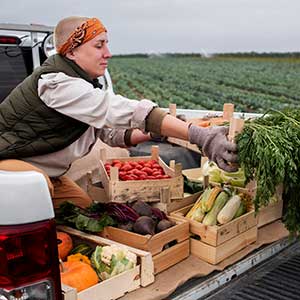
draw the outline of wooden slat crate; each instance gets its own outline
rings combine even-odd
[[[162,187],[160,191],[160,202],[150,202],[151,206],[158,208],[168,214],[173,211],[177,210],[190,204],[195,202],[195,200],[200,196],[201,192],[187,195],[185,193],[182,199],[170,199],[170,187]],[[91,174],[87,174],[88,177],[87,182],[87,192],[93,201],[104,203],[109,202],[106,194],[101,182],[92,183],[92,179]]]
[[[234,109],[234,105],[230,103],[225,103],[223,106],[223,114],[217,117],[211,118],[191,118],[186,121],[195,125],[199,125],[201,123],[206,122],[210,124],[211,125],[219,125],[227,121],[229,122],[231,118],[233,115]],[[193,144],[192,144],[188,141],[183,140],[178,138],[168,137],[168,142],[175,144],[193,151],[197,153],[201,153],[197,145]],[[169,106],[170,114],[174,116],[176,116],[176,104],[170,104]]]
[[[218,246],[214,246],[210,245],[198,240],[191,238],[191,254],[192,254],[209,263],[213,264],[217,264],[249,245],[257,240],[257,226],[255,226]]]
[[[258,217],[258,228],[259,228],[275,221],[282,218],[283,202],[284,201],[280,200],[279,201],[268,205],[267,207],[260,208],[260,209],[257,215]]]
[[[190,249],[189,248],[189,224],[187,221],[179,219],[175,217],[168,217],[177,224],[164,231],[151,236],[152,235],[143,235],[108,226],[100,233],[101,236],[135,248],[150,252],[152,254],[154,263],[154,273],[156,274],[179,262],[189,256]]]
[[[194,194],[185,195],[185,193],[183,199],[170,199],[169,192],[170,194],[169,188],[163,188],[161,192],[161,197],[162,195],[160,202],[155,202],[151,203],[151,206],[154,207],[158,208],[163,211],[167,214],[169,214],[174,211],[184,207],[195,202],[198,199],[202,192],[198,192]]]
[[[191,220],[185,217],[188,212],[193,206],[193,204],[173,212],[171,215],[187,220],[190,224],[191,242],[191,254],[192,254],[212,264],[217,264],[226,258],[232,255],[251,243],[255,242],[257,238],[257,222],[258,218],[256,217],[254,209],[251,210],[239,217],[225,224],[221,225],[208,226],[194,220]],[[197,170],[197,179],[202,175],[201,169]],[[252,195],[252,190],[244,189],[248,194]],[[203,182],[207,184],[206,180]]]
[[[101,149],[100,172],[101,180],[109,201],[120,202],[131,202],[140,199],[147,202],[151,202],[160,201],[161,197],[161,189],[167,186],[170,190],[170,199],[183,199],[183,180],[181,164],[177,164],[173,161],[170,162],[170,167],[165,164],[163,160],[159,156],[158,146],[152,146],[152,151],[151,156],[139,157],[116,158],[108,159],[106,157],[105,149]],[[119,180],[118,168],[114,167],[111,168],[110,177],[108,175],[105,169],[104,165],[106,162],[110,163],[115,159],[122,161],[156,160],[163,169],[165,173],[171,177],[170,179],[150,180],[139,180],[123,181]]]
[[[257,214],[258,220],[258,228],[277,220],[281,218],[282,216],[283,201],[282,199],[283,189],[283,185],[281,184],[277,186],[276,191],[274,196],[276,197],[278,201],[274,203],[270,203],[267,207],[261,207]],[[193,169],[189,169],[183,170],[183,174],[188,177],[189,180],[193,180],[197,182],[203,182],[202,169],[200,168],[195,168]],[[239,192],[245,193],[249,195],[254,198],[256,193],[256,184],[253,180],[247,184],[245,188],[241,188],[235,187]],[[221,185],[217,183],[211,182],[209,184],[216,185]]]
[[[121,297],[128,292],[135,290],[142,286],[144,287],[149,285],[154,282],[154,266],[151,253],[115,242],[96,235],[88,234],[66,226],[57,226],[57,230],[65,232],[71,235],[75,245],[81,242],[89,243],[91,246],[102,245],[119,245],[126,248],[137,255],[137,261],[138,263],[136,267],[111,278],[101,282],[76,294],[76,290],[67,286],[63,286],[63,292],[64,300],[76,300],[77,298],[93,300],[113,300]],[[98,298],[100,294],[102,298]]]
[[[238,218],[234,219],[226,224],[220,225],[208,226],[194,220],[191,220],[185,217],[188,212],[193,206],[193,204],[173,212],[171,215],[184,219],[190,223],[190,232],[195,235],[199,236],[202,242],[214,246],[219,246],[227,241],[257,225],[257,219],[254,210],[249,211]]]

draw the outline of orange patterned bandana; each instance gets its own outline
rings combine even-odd
[[[99,34],[103,32],[107,32],[106,28],[104,26],[100,21],[99,19],[95,18],[90,18],[83,23],[75,29],[75,30],[64,44],[58,49],[58,53],[64,56],[69,52],[75,48],[87,42],[92,39]]]

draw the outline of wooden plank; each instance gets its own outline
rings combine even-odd
[[[153,257],[154,265],[154,273],[157,274],[178,263],[188,257],[190,253],[190,242],[188,238],[187,240],[186,240],[167,249],[158,254]]]
[[[234,104],[230,103],[224,103],[223,106],[223,119],[227,121],[231,121],[229,120],[233,117],[234,109]]]
[[[78,293],[75,288],[69,287],[65,285],[62,286],[62,290],[63,300],[75,300],[79,299],[100,300],[114,300],[119,298],[129,292],[138,289],[140,286],[138,278],[140,270],[138,265],[136,267],[132,269],[117,275],[111,278],[101,282],[93,286]]]
[[[202,192],[198,192],[198,193],[193,194],[186,196],[185,196],[181,199],[172,199],[166,198],[170,200],[168,201],[163,201],[152,203],[152,205],[150,206],[158,208],[168,214],[169,214],[174,211],[178,210],[195,202],[200,196]]]
[[[220,225],[207,226],[202,223],[184,217],[193,206],[193,204],[178,210],[171,213],[172,216],[176,216],[185,220],[190,223],[190,232],[200,237],[202,242],[206,243],[213,246],[217,246],[220,245],[244,232],[257,225],[257,219],[254,210],[252,210],[235,219],[234,219],[226,224]]]
[[[280,200],[276,202],[268,205],[267,207],[260,208],[260,209],[257,215],[258,219],[258,228],[259,228],[277,220],[282,218],[283,204],[283,202],[284,201]]]
[[[113,241],[99,236],[86,233],[80,231],[66,226],[59,225],[57,228],[58,230],[66,232],[73,236],[80,238],[84,241],[91,242],[102,245],[117,245],[122,247],[126,247],[130,251],[136,254],[140,258],[141,264],[141,268],[140,281],[142,286],[146,286],[154,282],[154,267],[151,253],[130,246],[119,243],[117,241]]]
[[[178,218],[169,217],[170,220],[175,221],[176,225],[162,232],[156,234],[152,236],[150,235],[143,235],[131,232],[114,227],[108,226],[99,234],[104,237],[117,242],[123,244],[139,249],[145,250],[150,252],[153,256],[163,251],[164,246],[173,241],[177,241],[177,243],[188,239],[189,235],[189,225],[188,221],[176,219]]]
[[[176,138],[170,137],[167,138],[168,142],[169,142],[176,145],[186,148],[195,152],[201,154],[201,152],[198,147],[198,146],[187,141]]]
[[[209,263],[213,264],[217,264],[232,255],[244,248],[250,244],[255,242],[257,238],[257,227],[255,226],[239,235],[218,246],[212,246],[205,243],[201,241],[191,238],[191,254],[192,254]]]

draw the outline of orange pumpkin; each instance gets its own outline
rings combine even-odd
[[[92,286],[98,283],[98,278],[97,274],[93,268],[89,265],[83,262],[77,261],[71,261],[67,262],[63,262],[63,269],[61,272],[61,282],[69,286],[77,289],[77,293]]]
[[[65,260],[68,255],[73,247],[73,243],[71,238],[69,234],[62,232],[57,232],[58,253],[60,259]]]

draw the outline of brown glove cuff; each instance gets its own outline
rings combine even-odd
[[[124,138],[124,142],[127,147],[128,147],[137,146],[133,144],[131,142],[131,136],[134,129],[128,129],[125,131]]]
[[[161,128],[162,122],[164,118],[167,114],[168,113],[159,108],[153,108],[153,109],[148,115],[146,119],[146,128],[145,128],[147,132],[152,132],[160,135],[161,133]]]

